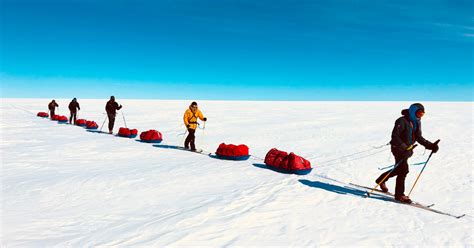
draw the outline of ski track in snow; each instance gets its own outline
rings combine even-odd
[[[427,113],[423,119],[423,135],[429,140],[441,139],[440,151],[432,157],[411,197],[416,201],[427,204],[436,203],[435,208],[455,214],[467,213],[466,217],[458,219],[383,200],[363,198],[363,191],[347,187],[348,182],[371,186],[382,171],[376,169],[394,163],[388,146],[352,157],[339,159],[323,164],[319,163],[388,143],[395,118],[400,116],[400,110],[409,106],[408,102],[234,102],[200,101],[200,108],[209,119],[205,130],[197,130],[197,146],[213,152],[221,142],[249,145],[251,155],[263,158],[268,150],[274,147],[309,158],[314,168],[310,174],[303,176],[284,174],[257,167],[264,162],[254,157],[246,161],[222,161],[200,154],[156,147],[135,140],[87,132],[81,127],[60,124],[34,116],[37,112],[46,110],[48,99],[2,99],[1,110],[1,245],[7,247],[68,246],[185,246],[194,245],[217,246],[430,246],[473,246],[473,156],[473,103],[424,102]],[[181,145],[184,139],[182,116],[190,101],[117,100],[122,104],[128,126],[143,131],[155,128],[164,134],[164,144]],[[105,100],[80,100],[79,118],[91,119],[102,125]],[[423,165],[411,167],[406,182],[407,194]],[[425,161],[429,153],[419,146],[410,163]],[[68,100],[59,100],[59,114],[67,115]],[[124,125],[120,111],[116,120],[115,130]],[[388,181],[389,190],[393,191],[395,179]]]

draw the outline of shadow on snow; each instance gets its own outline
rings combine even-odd
[[[353,187],[345,186],[340,186],[319,181],[312,181],[304,179],[300,179],[299,182],[307,186],[311,187],[325,190],[329,192],[335,193],[343,195],[353,195],[359,197],[366,198],[368,193],[364,190]],[[381,195],[371,194],[370,198],[375,199],[386,201],[394,201],[390,197]]]

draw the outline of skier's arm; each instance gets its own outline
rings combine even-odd
[[[189,121],[187,115],[188,112],[186,111],[183,117],[183,120],[186,127],[190,126],[189,125]]]
[[[204,117],[201,111],[199,111],[198,114],[199,119],[203,121],[207,121],[207,118]]]
[[[78,110],[80,110],[80,106],[78,102],[77,104]]]
[[[117,104],[116,102],[116,107],[117,105],[116,109],[119,110],[122,108],[122,105],[119,106],[118,102]]]
[[[393,128],[392,135],[392,145],[393,145],[399,148],[404,151],[407,150],[408,146],[408,145],[403,142],[400,137],[401,133],[404,129],[404,125],[405,126],[402,119],[398,119],[395,123],[394,130]]]

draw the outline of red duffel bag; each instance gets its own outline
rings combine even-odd
[[[244,145],[237,145],[221,143],[218,148],[216,152],[216,154],[218,158],[234,160],[245,160],[249,158],[249,150],[248,146]]]
[[[59,123],[64,123],[68,122],[68,118],[65,116],[59,116],[58,115],[57,120]]]
[[[236,147],[236,152],[235,152],[237,156],[248,156],[249,154],[249,147],[247,145],[241,144]]]
[[[311,169],[311,163],[307,160],[291,152],[282,162],[281,165],[282,168],[293,171],[300,170],[306,170]]]
[[[138,130],[136,129],[131,129],[122,127],[120,128],[119,129],[118,135],[122,137],[133,138],[137,136],[138,132]]]
[[[280,167],[280,166],[283,161],[288,155],[286,152],[277,150],[276,148],[273,148],[266,154],[264,162],[265,164],[276,167]]]
[[[96,122],[92,121],[86,121],[86,129],[96,129],[98,128],[98,124]]]
[[[312,170],[311,163],[307,160],[291,152],[290,154],[286,153],[286,152],[278,150],[274,148],[267,153],[264,163],[272,169],[280,172],[300,174],[301,175],[308,174]]]
[[[140,135],[140,140],[144,142],[151,143],[158,143],[162,141],[162,134],[156,130],[147,130],[149,131],[142,132]]]
[[[87,120],[83,119],[77,119],[75,124],[79,126],[86,126]]]
[[[45,112],[38,112],[37,116],[40,117],[49,117],[49,114]]]

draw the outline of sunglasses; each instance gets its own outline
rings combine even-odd
[[[414,114],[416,114],[416,117],[420,118],[424,116],[425,113],[422,111],[418,111]]]

